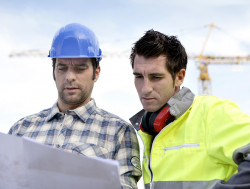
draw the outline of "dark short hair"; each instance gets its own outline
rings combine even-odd
[[[142,56],[146,58],[154,58],[158,57],[162,55],[166,56],[167,61],[166,62],[166,67],[167,69],[170,73],[174,81],[177,73],[182,69],[186,69],[187,63],[187,55],[185,49],[177,38],[176,36],[169,36],[157,31],[155,31],[152,29],[146,32],[144,36],[143,36],[136,42],[134,44],[131,51],[130,59],[132,67],[133,69],[134,67],[134,61],[136,54]]]
[[[95,78],[95,73],[96,69],[99,65],[100,60],[99,60],[96,58],[91,58],[91,60],[93,68],[93,81]],[[55,81],[55,76],[54,72],[55,70],[56,58],[52,58],[52,62],[53,72],[53,78]]]

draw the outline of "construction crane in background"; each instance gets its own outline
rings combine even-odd
[[[209,75],[208,69],[208,65],[211,64],[239,64],[250,63],[250,56],[207,56],[203,55],[208,40],[213,28],[217,28],[219,29],[216,25],[212,24],[209,25],[205,27],[209,27],[209,30],[204,43],[201,51],[199,55],[197,56],[192,57],[197,64],[200,71],[200,74],[198,80],[198,90],[199,94],[212,94],[211,79]]]
[[[15,57],[48,57],[48,52],[44,52],[37,50],[27,50],[25,51],[12,51],[9,55],[10,58]],[[103,53],[104,55],[102,56],[107,57],[119,57],[124,56],[129,57],[129,51],[114,52],[110,52],[104,51]]]
[[[201,94],[212,94],[212,80],[210,76],[209,75],[208,66],[211,64],[219,65],[224,64],[245,64],[250,63],[250,55],[248,56],[214,56],[204,55],[205,48],[213,28],[215,28],[219,29],[220,28],[213,24],[211,24],[204,27],[209,27],[209,30],[199,55],[190,56],[188,57],[192,59],[195,61],[198,68],[200,72],[200,74],[198,78],[198,93]],[[38,50],[27,50],[29,51],[14,52],[16,51],[11,52],[9,56],[10,57],[32,56],[35,57],[47,57],[48,52],[42,52]],[[125,51],[121,52],[103,52],[104,56],[111,57],[119,57],[124,56],[129,57],[129,51]]]
[[[28,50],[26,51],[12,51],[9,55],[10,58],[15,57],[29,56],[40,57],[47,57],[48,55],[48,53],[47,52],[43,52],[38,50]]]

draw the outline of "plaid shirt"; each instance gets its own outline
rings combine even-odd
[[[95,156],[107,159],[111,159],[119,161],[120,167],[121,181],[123,188],[137,188],[137,182],[141,176],[141,172],[139,156],[139,144],[133,127],[129,124],[120,118],[97,107],[93,98],[91,101],[83,106],[73,110],[67,110],[65,114],[61,113],[58,108],[56,103],[50,108],[33,115],[25,117],[14,124],[10,129],[9,134],[14,135],[27,137],[42,143],[74,153],[81,154],[88,156]]]

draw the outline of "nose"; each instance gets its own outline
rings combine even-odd
[[[142,88],[142,93],[145,95],[147,95],[151,93],[152,91],[152,87],[151,83],[148,79],[144,79],[143,85]]]
[[[69,68],[66,73],[66,80],[70,82],[74,81],[75,79],[75,74],[73,69],[71,68]]]

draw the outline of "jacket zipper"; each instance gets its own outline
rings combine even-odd
[[[153,140],[151,147],[150,154],[149,169],[151,176],[150,189],[153,189],[154,187],[153,178],[153,174],[151,166],[152,152],[153,146],[157,137],[159,136],[161,132],[163,132],[167,127],[168,129],[169,125],[170,125],[174,122],[172,122],[167,125],[157,134]]]

